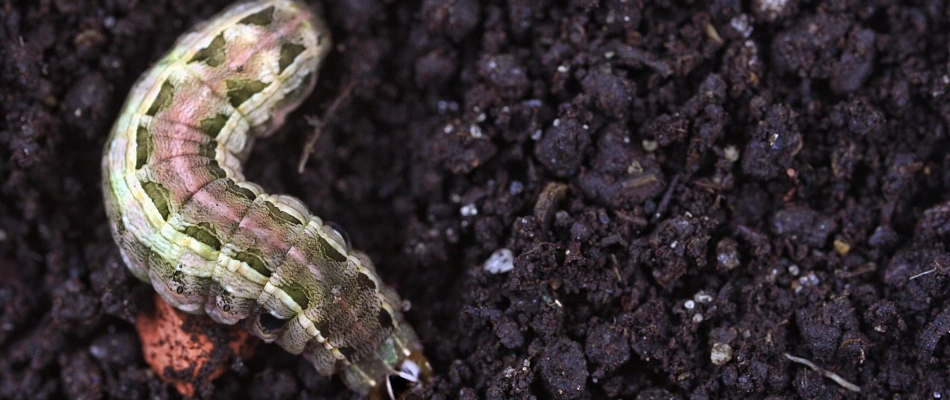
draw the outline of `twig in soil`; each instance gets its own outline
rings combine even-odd
[[[835,276],[842,279],[847,279],[859,276],[876,271],[878,267],[876,263],[870,262],[859,267],[854,271],[835,270]]]
[[[298,173],[302,173],[316,142],[337,113],[338,109],[345,103],[349,102],[353,90],[358,80],[352,78],[340,95],[331,104],[327,110],[323,113],[323,117],[309,116],[305,117],[309,125],[313,126],[313,131],[309,137],[302,151],[298,166]]]
[[[918,278],[932,273],[936,271],[938,269],[934,268],[933,269],[919,273],[909,278],[909,280],[914,280]]]
[[[649,67],[658,73],[663,77],[668,77],[673,74],[673,69],[667,62],[655,59],[654,55],[647,52],[619,42],[615,41],[607,44],[605,48],[607,52],[612,52],[621,60],[627,63],[634,64],[638,63]]]
[[[615,254],[611,254],[610,258],[611,260],[612,265],[612,269],[619,283],[623,283],[623,279],[617,267],[618,263],[617,258]]]
[[[922,276],[923,276],[936,272],[939,268],[943,267],[938,263],[936,263],[936,267],[933,268],[927,271],[922,272],[915,275],[909,278],[909,280],[914,280]]]
[[[533,214],[546,230],[555,214],[555,210],[560,202],[564,199],[569,189],[568,185],[558,182],[549,182],[539,195],[533,210]]]
[[[673,192],[677,185],[680,178],[680,174],[676,174],[673,178],[658,206],[651,222],[656,223],[662,215],[666,210],[668,206],[672,196]]]
[[[834,381],[844,388],[851,391],[860,393],[862,388],[846,380],[839,375],[818,366],[809,360],[793,356],[785,352],[784,355],[790,361],[802,364],[808,367],[822,375]]]

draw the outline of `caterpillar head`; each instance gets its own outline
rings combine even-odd
[[[346,385],[356,392],[365,394],[372,400],[402,400],[423,399],[421,392],[431,383],[433,372],[427,359],[423,353],[416,335],[408,325],[403,325],[401,330],[399,326],[379,347],[376,352],[357,362],[344,366],[341,371],[341,375]]]
[[[371,400],[411,400],[423,398],[419,392],[431,383],[432,371],[427,359],[421,352],[412,352],[406,359],[402,360],[386,378],[384,382],[380,382],[374,387],[370,389],[369,396]]]

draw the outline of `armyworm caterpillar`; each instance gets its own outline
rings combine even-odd
[[[112,231],[125,262],[136,277],[150,283],[170,305],[191,313],[206,313],[215,321],[226,324],[242,323],[251,333],[308,359],[322,375],[340,373],[348,388],[375,398],[394,397],[391,380],[403,378],[411,389],[429,378],[432,372],[414,330],[402,319],[402,303],[397,294],[382,283],[365,254],[351,250],[340,234],[308,211],[301,201],[291,196],[265,194],[260,186],[245,180],[241,167],[255,139],[270,135],[313,89],[320,65],[332,46],[327,25],[302,2],[294,0],[259,0],[236,3],[179,38],[173,49],[135,83],[107,140],[102,167],[105,204]]]

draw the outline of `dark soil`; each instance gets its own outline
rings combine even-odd
[[[424,0],[420,1],[342,0],[315,3],[330,23],[337,43],[315,93],[273,139],[259,143],[248,165],[248,177],[271,191],[299,195],[316,214],[345,226],[354,244],[371,254],[384,278],[412,303],[408,318],[418,330],[437,374],[430,394],[436,399],[492,399],[947,398],[950,389],[950,277],[950,137],[949,4],[945,1],[657,0]],[[178,394],[148,370],[131,320],[151,303],[150,288],[128,273],[110,236],[101,198],[99,165],[104,139],[132,82],[188,27],[221,9],[228,1],[0,0],[0,398],[176,398]],[[320,377],[301,359],[268,344],[200,392],[211,398],[350,398],[340,380]],[[327,124],[302,175],[295,172],[300,151],[311,131],[305,116],[320,116]],[[482,266],[492,253],[505,247],[515,254],[513,271],[492,275]],[[785,356],[801,357],[859,387],[860,394]],[[352,84],[352,94],[334,114],[323,113]]]

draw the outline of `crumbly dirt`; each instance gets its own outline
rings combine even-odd
[[[300,196],[314,213],[344,226],[355,245],[371,254],[384,278],[413,304],[406,316],[418,330],[437,375],[429,394],[436,399],[507,399],[948,398],[950,388],[950,251],[950,155],[949,5],[947,1],[648,0],[342,0],[310,2],[328,18],[336,43],[315,93],[274,138],[258,144],[247,166],[249,178],[271,191]],[[150,306],[150,288],[127,273],[109,233],[100,192],[100,156],[108,130],[133,80],[166,51],[179,33],[225,6],[228,1],[0,0],[0,350],[0,398],[178,398],[178,393],[147,368],[131,321]],[[302,359],[265,344],[252,359],[233,361],[229,373],[198,391],[205,398],[351,398],[339,379],[319,377]],[[311,131],[305,116],[320,117],[326,124],[302,175],[295,172],[300,151]],[[514,254],[513,270],[489,274],[483,263],[502,247]],[[329,116],[324,111],[352,85],[348,99]],[[831,378],[833,373],[862,390],[855,393]],[[786,354],[812,361],[817,371],[789,359]]]

